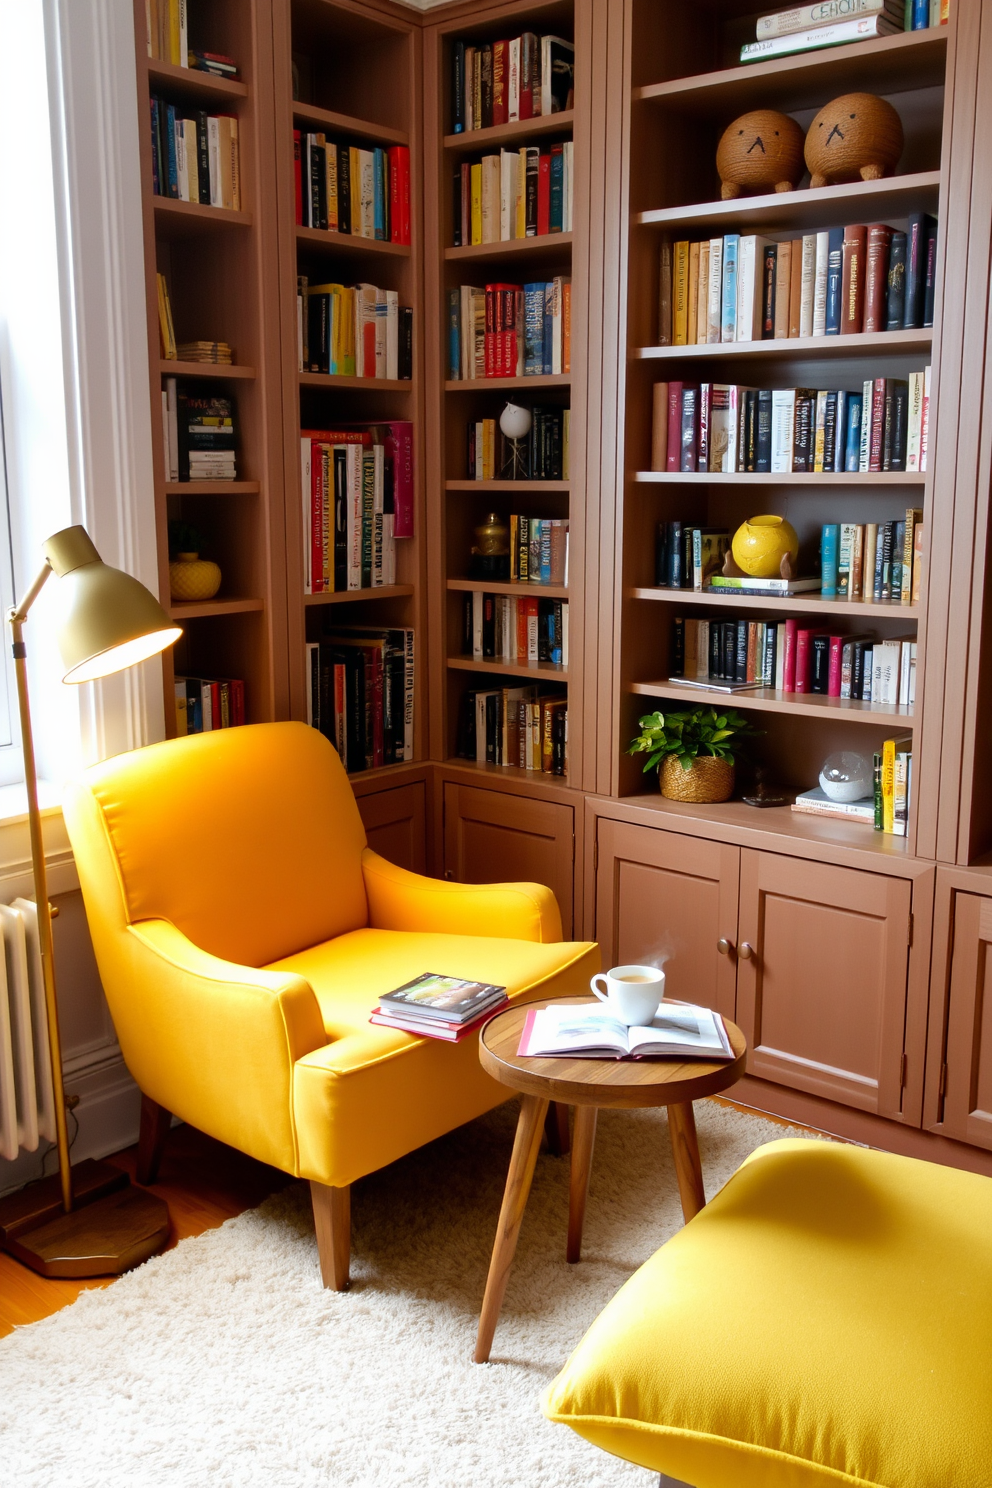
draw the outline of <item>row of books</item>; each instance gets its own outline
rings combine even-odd
[[[760,17],[757,23],[757,40],[742,46],[740,56],[742,64],[831,46],[842,45],[948,23],[949,0],[833,0],[833,4],[811,4],[772,16]],[[770,29],[762,29],[764,23],[770,23]]]
[[[512,582],[542,584],[567,585],[569,576],[569,519],[531,517],[527,515],[511,514],[509,520],[510,542],[508,579]]]
[[[551,280],[526,284],[492,283],[482,288],[465,285],[448,290],[449,375],[452,381],[570,373],[571,339],[571,278],[559,276]]]
[[[756,234],[731,234],[697,242],[663,242],[660,249],[659,286],[659,345],[687,345],[884,332],[933,326],[938,227],[935,218],[923,212],[909,216],[905,232],[882,223],[833,228],[778,241]]]
[[[413,759],[415,649],[413,628],[335,626],[324,639],[306,644],[308,722],[330,739],[349,773]]]
[[[790,618],[783,621],[738,619],[726,621],[674,618],[672,622],[670,681],[727,693],[765,686],[786,693],[819,695],[874,703],[911,706],[915,703],[917,641],[913,637],[882,639],[868,635],[833,634]]]
[[[456,752],[458,756],[484,764],[535,771],[557,776],[566,776],[568,765],[568,697],[560,692],[549,693],[534,685],[468,690],[461,698]]]
[[[455,41],[451,53],[452,133],[458,133],[503,125],[534,117],[570,110],[573,106],[574,72],[574,43],[558,37],[527,32],[512,39],[476,44]]]
[[[153,95],[150,101],[153,180],[154,195],[234,210],[241,210],[241,181],[238,120],[234,115],[209,115],[203,111],[184,117],[181,109]]]
[[[190,48],[188,36],[188,0],[145,0],[146,40],[148,58],[206,72],[236,80],[239,70],[233,59],[224,54]]]
[[[394,380],[411,380],[413,365],[413,308],[399,305],[398,292],[363,283],[351,286],[336,283],[310,284],[307,275],[297,278],[297,318],[299,371]]]
[[[570,409],[553,406],[534,405],[531,409],[532,419],[530,432],[524,439],[512,440],[504,436],[497,420],[490,418],[469,422],[467,426],[467,466],[469,478],[477,481],[498,480],[569,480]]]
[[[301,430],[301,481],[304,541],[304,587],[307,594],[367,589],[396,583],[395,538],[413,536],[413,482],[412,425],[406,420],[382,424],[349,425],[339,429]]]
[[[453,234],[455,246],[477,245],[573,231],[574,153],[572,141],[551,145],[545,154],[537,147],[526,147],[485,156],[474,164],[463,162],[454,173]]]
[[[236,432],[233,401],[230,397],[194,395],[178,390],[176,377],[167,377],[162,392],[164,478],[168,481],[232,481],[236,479]]]
[[[673,382],[654,384],[651,467],[655,471],[729,473],[870,473],[892,471],[925,472],[929,442],[930,366],[906,379],[880,378],[864,381],[861,392],[811,388],[757,389],[734,385]]]
[[[330,138],[325,133],[294,130],[295,221],[300,226],[403,244],[410,244],[410,152],[407,146],[365,148]]]
[[[792,807],[794,812],[857,822],[894,835],[906,836],[912,785],[912,735],[886,739],[873,755],[873,793],[855,802],[838,802],[831,800],[819,786],[798,796]]]
[[[245,699],[244,684],[241,679],[212,679],[176,675],[175,683],[176,733],[180,736],[245,724]]]
[[[475,591],[464,594],[462,654],[478,660],[499,660],[514,663],[548,663],[567,668],[569,652],[568,601],[525,596],[500,595]]]

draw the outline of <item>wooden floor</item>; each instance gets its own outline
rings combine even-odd
[[[291,1181],[283,1172],[257,1162],[185,1125],[170,1132],[160,1174],[153,1191],[168,1203],[172,1225],[169,1249],[188,1236],[198,1235],[261,1203],[263,1199]],[[113,1278],[84,1282],[44,1279],[0,1252],[0,1337],[11,1332],[15,1327],[37,1321],[71,1304],[83,1289],[110,1285]],[[126,1169],[134,1180],[136,1148],[131,1148],[106,1160]],[[735,1103],[725,1097],[715,1097],[719,1104],[736,1109]],[[778,1126],[796,1125],[759,1112]]]

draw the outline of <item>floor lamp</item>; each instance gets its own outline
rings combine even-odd
[[[59,1171],[57,1177],[39,1180],[0,1202],[0,1246],[41,1275],[75,1278],[117,1274],[145,1260],[167,1241],[169,1228],[168,1208],[160,1198],[131,1186],[127,1174],[111,1165],[88,1160],[71,1169],[58,1019],[52,929],[29,702],[24,625],[29,612],[52,574],[57,578],[61,612],[57,636],[67,684],[91,681],[125,669],[155,655],[174,643],[181,633],[147,588],[126,573],[104,564],[83,526],[72,526],[52,536],[42,546],[47,560],[21,602],[9,612],[23,748],[33,872],[52,1078]]]

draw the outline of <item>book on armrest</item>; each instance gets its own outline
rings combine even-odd
[[[688,1004],[663,1002],[650,1026],[628,1028],[604,1005],[596,1007],[585,1004],[557,1004],[528,1012],[517,1053],[521,1056],[614,1059],[671,1059],[700,1058],[708,1060],[732,1059],[734,1055],[721,1017],[706,1008]]]

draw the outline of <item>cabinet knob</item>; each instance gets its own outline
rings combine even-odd
[[[732,953],[734,948],[732,942],[725,937],[721,937],[718,941],[717,946],[718,951],[722,956],[727,956]]]
[[[742,942],[738,949],[738,954],[741,959],[748,960],[752,959],[755,955],[754,948],[747,942]]]

